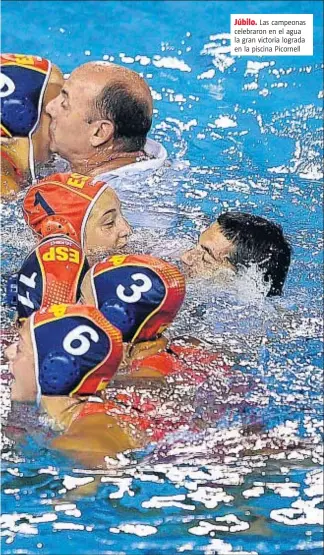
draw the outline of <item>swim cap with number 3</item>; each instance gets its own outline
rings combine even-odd
[[[163,331],[174,319],[183,302],[185,293],[185,279],[177,267],[160,259],[147,255],[115,255],[93,266],[86,276],[86,280],[90,279],[92,296],[94,297],[95,305],[113,325],[120,329],[123,335],[123,340],[129,342],[152,339]],[[81,288],[83,296],[88,303],[87,295],[82,284]]]

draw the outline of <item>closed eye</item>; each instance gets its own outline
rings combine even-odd
[[[69,108],[68,107],[68,93],[63,88],[61,91],[62,100],[61,101],[61,106],[65,109]]]
[[[115,222],[115,220],[111,220],[113,221],[110,221],[103,223],[103,227],[105,227],[110,228],[114,226]]]
[[[211,263],[215,261],[215,258],[212,253],[210,249],[209,248],[202,245],[201,246],[202,250],[203,248],[203,260],[207,262],[207,263]]]

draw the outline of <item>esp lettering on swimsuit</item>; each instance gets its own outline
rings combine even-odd
[[[68,247],[50,247],[48,251],[45,252],[42,256],[43,261],[49,262],[54,261],[68,261],[72,263],[79,264],[80,260],[80,254],[78,250]]]

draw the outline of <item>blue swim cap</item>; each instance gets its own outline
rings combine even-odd
[[[0,59],[1,73],[1,135],[9,137],[29,137],[36,128],[40,118],[43,98],[51,69],[51,63],[47,60],[40,57],[15,54],[3,54]]]
[[[121,331],[125,342],[131,342],[152,339],[161,333],[173,320],[181,306],[185,295],[185,283],[183,275],[174,265],[160,259],[147,255],[115,255],[94,265],[90,271],[91,289],[96,306],[109,321]]]
[[[104,388],[117,370],[122,358],[122,340],[120,332],[109,323],[96,308],[90,306],[60,304],[35,312],[30,319],[30,327],[34,352],[36,379],[40,395],[46,395],[71,396],[75,394],[82,395],[91,395]]]

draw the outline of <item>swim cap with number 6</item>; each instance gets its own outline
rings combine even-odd
[[[39,395],[90,395],[104,389],[117,370],[122,358],[123,351],[121,334],[114,326],[110,324],[96,308],[92,306],[61,304],[37,311],[31,317],[29,322],[33,346],[36,378],[38,385]]]

